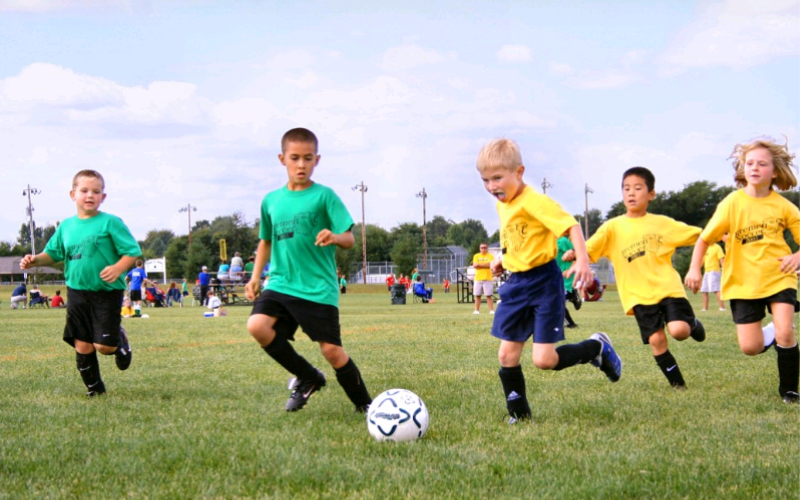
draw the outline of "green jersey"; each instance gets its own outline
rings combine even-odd
[[[105,267],[115,264],[124,256],[136,257],[142,254],[139,245],[125,224],[120,218],[100,211],[97,215],[87,219],[81,219],[76,216],[64,220],[57,228],[43,251],[55,261],[65,261],[65,283],[71,289],[87,291],[126,290],[125,273],[121,273],[119,278],[111,284],[100,279],[100,273]]]
[[[336,245],[322,247],[314,245],[317,235],[322,229],[329,229],[336,235],[350,230],[354,221],[339,197],[329,188],[316,183],[304,190],[292,192],[285,187],[268,193],[263,200],[261,210],[260,239],[271,242],[271,254],[267,289],[315,302],[338,307],[339,291],[335,259]]]
[[[568,237],[560,237],[557,241],[557,256],[556,261],[562,273],[567,270],[572,266],[573,262],[566,262],[562,260],[563,255],[570,250],[574,250],[574,247]],[[569,293],[573,290],[574,275],[568,278],[564,278],[565,293]]]

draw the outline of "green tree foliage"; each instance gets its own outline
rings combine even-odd
[[[367,224],[366,232],[367,238],[367,260],[374,262],[387,261],[391,260],[391,252],[393,244],[393,237],[391,233],[379,226],[371,224]],[[362,243],[361,224],[355,224],[352,230],[355,240],[355,244],[353,250],[358,256],[356,260],[360,260],[362,255]]]
[[[391,253],[391,257],[396,267],[396,273],[403,273],[410,276],[411,272],[417,265],[417,257],[422,248],[409,234],[396,241]]]
[[[590,238],[597,230],[601,226],[604,221],[601,210],[594,208],[596,209],[590,209],[588,214],[589,230],[588,234],[584,234],[585,239]],[[585,227],[584,214],[579,214],[574,216],[585,233]]]
[[[147,259],[159,258],[165,255],[167,249],[170,243],[175,236],[171,230],[152,230],[147,233],[145,240],[139,242],[144,258]]]
[[[189,280],[194,282],[199,274],[203,265],[209,266],[209,271],[216,271],[216,266],[211,262],[218,262],[218,256],[212,253],[210,242],[210,236],[202,237],[197,238],[193,233],[193,239],[192,244],[183,262],[183,276]]]
[[[13,247],[9,242],[0,241],[0,257],[11,256],[16,254],[12,253]]]
[[[190,273],[186,273],[186,263],[188,255],[188,236],[179,236],[171,239],[169,245],[163,255],[167,261],[167,269],[170,278],[178,278],[185,277],[192,280],[196,279],[196,275],[200,273],[198,268],[193,275]]]
[[[489,236],[481,221],[472,219],[468,219],[460,223],[455,223],[450,226],[447,234],[450,244],[461,246],[465,248],[473,254],[478,252],[480,243],[489,241]]]
[[[426,225],[427,239],[429,247],[444,247],[451,244],[447,237],[448,228],[455,223],[453,221],[437,215],[430,221]]]
[[[39,253],[43,250],[55,232],[57,225],[49,225],[42,227],[34,226],[34,240],[36,253]],[[30,253],[30,231],[27,223],[22,223],[17,240],[16,245],[12,247],[13,255],[24,255]]]

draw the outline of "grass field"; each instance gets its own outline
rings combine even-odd
[[[304,411],[285,413],[287,374],[257,347],[244,328],[250,308],[230,308],[227,318],[205,319],[200,308],[147,309],[150,319],[124,319],[135,354],[129,371],[117,371],[112,356],[100,359],[108,396],[87,401],[72,352],[61,340],[64,310],[9,310],[10,287],[0,288],[0,498],[210,498],[229,499],[406,498],[513,499],[517,498],[694,499],[797,499],[800,491],[800,407],[784,405],[778,396],[775,351],[751,359],[739,353],[729,312],[699,313],[710,337],[704,342],[669,343],[687,381],[688,391],[672,391],[639,336],[635,321],[623,315],[615,293],[572,314],[581,328],[566,331],[570,341],[578,341],[599,330],[608,332],[625,364],[621,382],[611,385],[600,371],[587,364],[556,373],[535,370],[527,349],[524,364],[534,423],[512,426],[503,423],[504,402],[497,374],[497,341],[489,335],[490,315],[473,316],[469,305],[457,305],[455,294],[436,293],[437,304],[392,306],[384,288],[350,285],[341,305],[344,345],[358,364],[373,395],[396,386],[416,392],[429,406],[431,425],[425,438],[413,443],[377,443],[368,436],[364,416],[356,414],[315,345],[300,333],[295,348],[327,374],[329,386],[312,397]]]

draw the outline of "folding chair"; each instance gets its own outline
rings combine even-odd
[[[35,293],[31,292],[29,295],[29,306],[31,309],[38,306],[38,307],[43,308],[49,307],[49,303],[47,302],[47,298],[43,297],[40,293]]]

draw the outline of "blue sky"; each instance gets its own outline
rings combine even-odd
[[[108,197],[102,209],[122,217],[139,240],[151,229],[171,229],[177,234],[187,233],[187,216],[177,211],[190,203],[197,208],[192,221],[240,212],[254,221],[264,194],[283,185],[287,174],[277,159],[280,137],[287,129],[304,125],[319,135],[322,160],[313,178],[337,190],[356,221],[361,221],[361,196],[350,188],[363,181],[369,188],[365,198],[367,222],[389,229],[402,222],[422,222],[422,201],[414,195],[426,188],[428,218],[480,219],[491,233],[498,227],[493,199],[484,191],[474,164],[479,149],[491,137],[510,137],[520,143],[528,183],[538,188],[546,177],[549,194],[572,213],[583,213],[585,184],[592,189],[588,204],[605,212],[620,198],[620,173],[637,164],[654,171],[657,191],[676,190],[697,179],[732,185],[729,155],[734,145],[760,135],[787,137],[793,153],[800,147],[800,0],[696,2],[406,2],[385,8],[378,2],[256,2],[98,0],[0,0],[0,147],[2,151],[0,197],[7,200],[0,216],[0,240],[14,241],[26,216],[27,199],[21,195],[28,184],[42,191],[33,198],[37,225],[54,223],[76,212],[68,194],[73,173],[94,167],[106,176]]]

